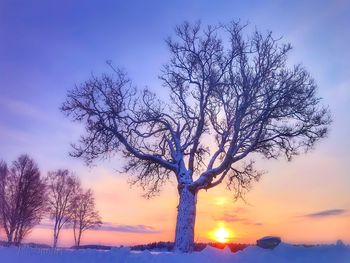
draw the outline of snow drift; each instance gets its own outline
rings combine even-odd
[[[197,262],[205,263],[214,262],[257,263],[274,262],[283,263],[287,263],[291,262],[296,263],[330,263],[350,263],[350,247],[342,244],[332,245],[326,245],[311,247],[294,246],[282,243],[273,250],[259,248],[255,246],[248,247],[242,251],[232,253],[228,247],[222,250],[207,246],[203,251],[189,254],[184,254],[168,252],[148,252],[150,251],[136,252],[132,251],[128,248],[114,248],[109,251],[94,250],[90,249],[82,250],[71,250],[67,249],[57,250],[47,249],[7,247],[0,247],[0,262],[24,263],[108,263],[146,263],[150,262],[154,263]]]

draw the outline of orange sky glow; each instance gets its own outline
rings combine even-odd
[[[307,155],[308,158],[296,158],[295,163],[288,163],[284,160],[276,161],[260,161],[257,165],[267,168],[271,171],[264,175],[260,182],[256,183],[246,196],[244,201],[240,200],[235,202],[231,193],[226,189],[225,184],[206,192],[202,191],[198,195],[195,241],[200,242],[217,241],[213,232],[222,227],[230,232],[227,242],[242,243],[254,243],[256,239],[268,235],[279,235],[285,242],[298,243],[334,243],[338,238],[350,243],[350,216],[348,212],[337,215],[311,216],[314,212],[326,210],[335,203],[343,203],[340,207],[348,206],[349,202],[341,196],[331,194],[331,192],[344,189],[332,189],[331,175],[320,174],[327,164],[327,159],[315,152]],[[141,244],[158,241],[173,241],[174,235],[177,201],[176,185],[170,182],[157,197],[147,200],[141,196],[142,190],[135,186],[131,188],[127,182],[128,177],[116,174],[113,170],[109,171],[101,166],[89,170],[83,182],[84,186],[93,188],[96,196],[97,207],[100,212],[104,222],[112,223],[116,226],[147,226],[150,231],[128,231],[96,230],[86,232],[82,244],[127,245]],[[37,227],[28,237],[27,241],[51,243],[52,230]],[[73,244],[73,238],[71,230],[67,229],[62,232],[60,239],[60,246],[69,246]],[[329,180],[330,188],[318,187],[317,181]],[[305,168],[307,163],[316,163],[320,165],[309,165]],[[334,187],[346,187],[335,183]]]

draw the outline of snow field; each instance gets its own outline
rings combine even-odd
[[[132,251],[128,248],[114,248],[109,251],[105,251],[89,249],[83,250],[58,249],[58,250],[47,249],[7,247],[0,247],[0,262],[19,263],[152,263],[173,263],[177,262],[184,263],[197,262],[206,263],[213,262],[224,263],[228,262],[241,263],[292,263],[350,263],[350,246],[342,245],[326,245],[311,247],[294,246],[282,243],[273,250],[264,249],[254,246],[248,247],[242,251],[231,253],[228,247],[222,250],[207,246],[203,251],[189,254],[184,254],[168,252],[151,252],[147,251],[139,252]]]

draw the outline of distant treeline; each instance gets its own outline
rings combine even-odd
[[[232,252],[236,252],[242,250],[248,246],[250,245],[248,244],[243,244],[229,243],[225,244],[217,242],[210,242],[208,243],[195,243],[194,246],[194,251],[201,251],[208,245],[213,247],[222,249],[228,246]],[[131,250],[137,250],[141,251],[145,250],[160,251],[172,251],[174,247],[174,242],[154,242],[144,245],[139,245],[131,246]]]
[[[144,250],[164,252],[165,251],[172,251],[174,247],[174,242],[164,242],[155,242],[147,244],[140,245],[130,246],[130,249],[136,251],[144,251]],[[195,243],[195,251],[202,251],[207,245],[217,248],[222,249],[227,246],[230,248],[231,252],[235,252],[240,251],[244,249],[249,246],[254,245],[252,244],[230,243],[226,244],[215,242],[210,242],[208,243]],[[85,249],[106,250],[111,250],[112,248],[116,248],[125,247],[121,245],[120,247],[113,246],[89,244],[91,245],[87,245],[73,246],[68,249]],[[19,246],[46,249],[52,248],[52,246],[46,244],[28,243],[24,243]],[[311,247],[320,246],[317,244],[311,245],[309,244],[294,244],[294,246]],[[0,246],[7,246],[9,245],[7,241],[0,241]]]
[[[147,250],[152,251],[172,251],[174,248],[174,242],[167,242],[162,241],[158,242],[155,242],[143,245],[140,245],[130,246],[130,250],[141,251]],[[206,246],[210,246],[221,249],[225,248],[227,245],[231,250],[232,252],[236,252],[244,249],[249,246],[251,245],[247,244],[242,244],[230,243],[226,244],[215,242],[210,242],[208,243],[195,243],[194,250],[197,251],[202,251]],[[83,245],[78,248],[81,249],[94,249],[109,250],[115,247],[114,246],[94,245]],[[73,246],[72,249],[76,249],[79,247]]]
[[[174,247],[174,242],[166,242],[160,241],[162,242],[155,242],[147,244],[138,245],[130,246],[130,249],[136,251],[142,251],[146,250],[153,251],[172,251]],[[231,243],[226,244],[215,242],[211,242],[207,243],[195,243],[194,251],[202,251],[207,245],[217,248],[222,249],[228,246],[232,252],[236,252],[242,250],[247,247],[249,246],[249,244]],[[92,249],[109,250],[113,248],[113,246],[97,245],[82,245],[78,248],[81,249]],[[76,249],[79,247],[73,246],[72,249]]]
[[[227,246],[230,248],[231,252],[235,252],[240,251],[244,249],[249,246],[253,246],[253,244],[230,243],[225,243],[227,244],[216,242],[211,242],[207,243],[195,243],[194,251],[201,251],[208,245],[216,248],[223,249]],[[136,251],[142,251],[146,250],[153,251],[172,251],[174,247],[174,242],[167,242],[161,241],[159,242],[155,242],[147,244],[130,246],[130,249]],[[109,250],[116,247],[115,246],[97,245],[81,245],[80,247],[72,246],[71,249],[88,249]],[[313,247],[319,245],[294,244],[294,246]],[[122,247],[124,246],[119,246]]]

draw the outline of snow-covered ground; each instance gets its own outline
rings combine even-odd
[[[350,246],[346,246],[341,244],[335,245],[326,245],[308,248],[281,243],[279,246],[272,250],[268,250],[253,246],[247,248],[236,253],[231,253],[228,248],[222,250],[211,247],[207,247],[203,251],[190,254],[182,254],[166,252],[153,253],[148,251],[140,252],[135,252],[131,251],[127,248],[113,249],[109,251],[87,250],[57,250],[28,248],[4,247],[0,247],[0,262],[17,263],[101,263],[124,263],[138,262],[146,263],[150,262],[155,263],[166,262],[164,263],[184,262],[199,262],[203,263],[216,262],[251,263],[287,263],[291,262],[296,263],[350,263]]]

